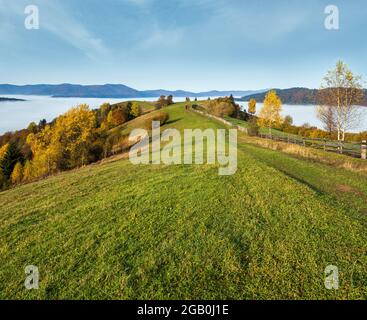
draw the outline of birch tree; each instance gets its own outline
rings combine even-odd
[[[322,110],[320,119],[324,122],[325,118],[323,116],[327,115],[326,119],[329,123],[333,118],[339,141],[344,141],[346,132],[357,127],[361,117],[359,104],[363,101],[364,94],[363,90],[361,77],[354,75],[344,62],[338,61],[334,70],[328,71],[328,72],[321,87],[321,105],[318,110]]]

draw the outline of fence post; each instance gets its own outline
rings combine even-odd
[[[367,159],[367,141],[365,140],[362,141],[361,150],[361,158],[365,160]]]
[[[324,138],[324,142],[323,147],[324,147],[324,151],[326,151],[326,138]]]

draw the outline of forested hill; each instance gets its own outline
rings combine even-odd
[[[313,104],[317,104],[317,96],[319,91],[318,89],[298,88],[291,88],[289,89],[274,89],[277,93],[277,94],[281,99],[284,104],[303,105]],[[263,102],[265,98],[267,92],[262,92],[264,93],[259,93],[245,96],[238,100],[241,101],[248,101],[253,98],[258,102]],[[364,101],[361,105],[367,106],[367,90],[365,90],[365,97]]]

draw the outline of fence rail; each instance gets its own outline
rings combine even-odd
[[[326,151],[345,155],[350,156],[356,158],[367,159],[367,143],[365,140],[361,143],[342,141],[338,141],[323,139],[298,137],[291,135],[285,135],[283,136],[267,134],[263,134],[259,133],[258,137],[266,139],[270,139],[275,141],[279,141],[291,144],[295,144],[300,145],[305,147],[309,147]],[[192,108],[191,110],[195,112],[223,123],[224,124],[236,128],[240,131],[248,134],[248,129],[240,126],[237,126],[230,122],[224,119],[196,109]]]
[[[362,143],[351,142],[345,141],[338,141],[323,139],[304,138],[292,136],[282,136],[267,134],[258,134],[259,138],[271,139],[275,141],[279,141],[294,144],[300,145],[305,147],[309,147],[335,153],[347,155],[352,157],[366,159],[366,141],[362,141]]]

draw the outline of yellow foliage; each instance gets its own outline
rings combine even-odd
[[[11,175],[11,181],[13,184],[17,184],[21,182],[23,178],[23,167],[21,163],[19,162],[17,162],[15,166]]]
[[[282,122],[282,118],[280,114],[282,110],[282,103],[280,99],[274,90],[268,92],[265,98],[263,107],[260,111],[259,115],[258,124],[261,127],[265,127],[269,128],[270,133],[271,132],[271,128],[280,126]]]
[[[53,139],[54,151],[61,150],[68,159],[68,167],[84,165],[88,163],[88,158],[89,148],[92,142],[96,127],[96,116],[94,112],[90,110],[86,104],[73,108],[57,119],[54,130],[54,135]]]
[[[257,103],[255,99],[250,99],[249,103],[248,104],[248,113],[253,114],[257,113],[256,112],[256,103]]]
[[[87,105],[81,105],[71,109],[66,113],[59,117],[53,127],[47,126],[40,132],[36,134],[30,134],[27,138],[27,142],[31,147],[33,155],[33,159],[30,167],[31,173],[27,173],[27,179],[43,176],[65,169],[87,164],[89,159],[89,149],[92,143],[96,128],[96,116],[94,112],[90,110]]]
[[[218,117],[231,116],[235,112],[235,108],[234,107],[230,102],[217,100],[213,100],[208,103],[207,108],[208,112],[213,115]]]
[[[142,110],[140,106],[137,102],[133,102],[131,109],[131,114],[134,118],[138,117],[142,114]]]
[[[34,175],[32,171],[32,165],[31,161],[26,161],[26,162],[23,169],[23,181],[29,182],[30,181],[34,178]]]
[[[6,144],[0,148],[0,159],[3,158],[3,157],[7,151],[9,146],[9,144]]]
[[[53,129],[48,125],[41,131],[37,134],[30,134],[27,138],[27,142],[31,147],[33,155],[32,166],[32,175],[35,177],[45,176],[46,175],[55,172],[60,164],[63,156],[59,141],[55,140]]]

